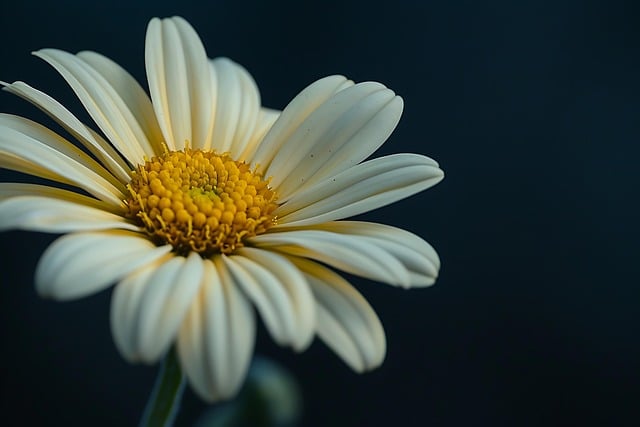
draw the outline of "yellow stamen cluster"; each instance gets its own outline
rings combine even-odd
[[[216,253],[230,253],[243,245],[243,240],[262,233],[276,222],[272,213],[277,206],[275,192],[270,189],[266,180],[243,162],[234,161],[228,155],[205,151],[186,149],[184,151],[168,152],[149,160],[143,165],[138,166],[128,187],[132,197],[127,201],[129,217],[139,222],[158,242],[171,244],[177,253],[184,254],[194,251],[206,256]]]

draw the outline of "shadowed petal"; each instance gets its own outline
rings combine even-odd
[[[430,244],[418,236],[408,231],[396,227],[375,223],[355,221],[336,221],[314,226],[313,228],[355,237],[371,245],[378,246],[402,262],[410,276],[410,286],[429,286],[435,282],[441,265],[438,254]]]
[[[253,237],[248,241],[259,248],[275,250],[287,254],[313,259],[327,264],[344,271],[364,277],[398,286],[410,286],[410,278],[409,273],[399,260],[387,251],[360,238],[353,236],[310,229],[291,231],[275,232]]]
[[[245,69],[227,58],[217,58],[211,62],[211,66],[217,78],[217,107],[212,141],[213,147],[217,152],[229,152],[233,158],[239,159],[250,141],[257,123],[260,111],[260,95],[254,80]]]
[[[138,337],[138,331],[134,326],[137,318],[141,299],[144,294],[145,289],[153,284],[149,280],[155,271],[166,262],[174,258],[170,253],[165,255],[127,275],[115,288],[112,294],[110,316],[111,329],[115,344],[122,356],[130,362],[136,362],[140,360],[137,337]]]
[[[256,306],[267,328],[276,342],[281,345],[291,345],[298,351],[305,350],[313,336],[314,316],[314,309],[313,298],[306,282],[299,273],[292,269],[288,261],[279,255],[247,248],[234,255],[223,258],[238,285]]]
[[[190,308],[178,335],[178,352],[183,369],[197,394],[208,402],[232,397],[241,386],[246,375],[253,348],[255,336],[255,321],[252,309],[248,301],[237,287],[221,259],[217,257],[214,261],[204,260],[204,281],[199,294]]]
[[[308,227],[301,227],[294,230],[268,233],[252,238],[251,243],[257,246],[312,259],[328,264],[336,268],[371,279],[403,287],[416,287],[432,285],[436,280],[440,266],[440,261],[436,252],[427,242],[414,234],[398,228],[374,223],[351,221],[337,221]]]
[[[159,266],[148,279],[148,285],[144,289],[139,297],[137,306],[129,308],[136,311],[136,316],[129,316],[132,323],[127,326],[135,331],[135,351],[132,353],[147,363],[154,363],[166,352],[174,339],[187,311],[191,305],[201,286],[203,277],[203,261],[197,253],[191,253],[188,258],[176,256]]]
[[[42,256],[37,266],[35,276],[36,288],[39,294],[61,300],[69,300],[89,295],[104,289],[139,268],[156,260],[172,250],[172,246],[157,247],[139,234],[125,231],[101,231],[69,234],[60,238],[48,247]]]
[[[371,307],[360,293],[338,274],[312,261],[295,257],[291,260],[303,271],[310,285],[317,303],[318,317],[317,332],[321,339],[334,351],[353,369],[358,373],[378,367],[384,359],[386,348],[386,341],[384,331],[379,319]]]
[[[251,164],[257,149],[267,133],[278,118],[281,113],[280,111],[264,108],[260,108],[256,124],[251,136],[245,147],[243,152],[238,157],[238,161],[244,161]]]

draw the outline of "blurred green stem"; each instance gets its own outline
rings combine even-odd
[[[168,427],[172,426],[178,412],[186,382],[180,368],[175,350],[172,348],[165,357],[140,423],[140,427]]]

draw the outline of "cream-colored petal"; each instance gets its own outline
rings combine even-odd
[[[150,92],[157,119],[167,144],[170,150],[183,149],[186,143],[195,148],[210,147],[215,109],[215,95],[211,70],[205,50],[196,32],[184,19],[176,17],[161,20],[156,18],[152,19],[147,30],[145,53],[145,60]]]
[[[111,231],[74,233],[61,237],[48,247],[39,261],[35,275],[36,289],[40,295],[61,300],[75,299],[95,293],[111,285],[141,267],[156,260],[172,250],[171,246],[156,247],[141,234],[124,231]]]
[[[104,167],[64,138],[42,125],[22,117],[8,114],[0,113],[0,129],[10,129],[27,137],[38,141],[68,157],[80,163],[86,168],[91,170],[122,192],[126,191],[125,185],[121,182],[108,171]]]
[[[187,311],[192,304],[203,282],[203,261],[197,253],[193,252],[187,258],[175,257],[157,268],[140,298],[134,323],[129,326],[137,331],[136,337],[137,353],[142,361],[149,363],[154,363],[166,352],[175,337]]]
[[[228,320],[228,329],[230,333],[227,339],[223,341],[218,336],[210,335],[211,355],[227,352],[230,363],[218,363],[219,378],[227,377],[226,381],[221,381],[218,389],[223,397],[232,397],[237,393],[242,385],[250,364],[253,353],[253,348],[255,343],[256,325],[253,310],[250,303],[241,291],[230,272],[222,260],[221,256],[216,256],[213,261],[219,273],[221,287],[226,301]],[[213,315],[209,318],[213,324],[217,316]]]
[[[355,166],[332,177],[328,177],[305,189],[296,193],[283,205],[278,208],[275,213],[278,217],[278,224],[284,226],[304,226],[351,217],[390,204],[433,186],[443,178],[444,174],[435,161],[427,157],[414,154],[397,154],[371,160]]]
[[[313,297],[304,277],[296,267],[285,257],[271,251],[267,251],[257,248],[245,247],[235,252],[239,257],[234,259],[239,262],[246,268],[252,268],[247,260],[263,268],[261,273],[253,267],[253,274],[263,274],[267,270],[277,279],[289,295],[293,307],[295,318],[296,333],[291,344],[295,351],[304,351],[312,342],[316,318]],[[266,291],[268,285],[264,285]]]
[[[280,111],[261,107],[255,127],[242,153],[238,155],[237,159],[251,164],[251,162],[258,147],[267,133],[281,114]]]
[[[145,156],[150,157],[154,154],[153,148],[142,128],[121,96],[101,74],[85,61],[70,53],[54,49],[44,49],[33,53],[38,57],[46,61],[58,71],[72,88],[89,114],[119,152],[123,154],[132,165],[144,163]]]
[[[402,110],[402,99],[381,84],[373,82],[365,82],[345,89],[335,94],[310,114],[297,130],[288,137],[266,172],[266,176],[273,176],[271,184],[278,192],[280,199],[284,201],[297,190],[306,185],[310,185],[328,174],[333,175],[359,163],[371,154],[387,139],[399,120]]]
[[[364,277],[398,286],[406,287],[410,286],[410,274],[400,261],[385,249],[375,245],[358,236],[347,235],[312,229],[298,230],[268,233],[251,238],[247,243],[262,248],[276,250],[283,253],[313,259],[344,271]]]
[[[396,227],[375,223],[355,221],[336,221],[318,225],[310,228],[345,235],[354,236],[362,240],[367,244],[380,247],[394,257],[400,260],[410,274],[410,286],[428,286],[433,284],[437,278],[441,263],[438,254],[432,246],[420,237],[410,232]]]
[[[210,402],[231,397],[238,391],[244,379],[253,349],[255,334],[255,319],[250,304],[234,283],[232,278],[219,257],[214,261],[204,260],[204,281],[199,293],[189,310],[178,334],[178,352],[182,367],[197,394],[202,398]]]
[[[127,221],[121,216],[75,202],[40,196],[19,196],[0,200],[0,232],[12,229],[18,229],[54,233],[63,233],[94,230],[121,229],[139,231],[139,227]]]
[[[112,295],[110,314],[111,331],[117,348],[123,357],[130,362],[138,362],[140,359],[138,348],[138,332],[135,326],[138,315],[141,299],[144,294],[145,289],[149,286],[153,286],[153,283],[149,280],[157,269],[164,263],[174,258],[173,254],[167,254],[163,257],[159,258],[128,275],[116,286]]]
[[[122,192],[96,172],[75,159],[64,154],[56,148],[49,146],[60,140],[49,139],[42,141],[37,140],[17,130],[3,126],[0,132],[0,167],[6,168],[76,186],[83,189],[94,196],[115,206],[120,206],[124,197]]]
[[[104,166],[117,178],[124,183],[128,182],[130,179],[129,173],[130,169],[126,162],[114,148],[98,134],[85,125],[63,106],[57,101],[48,95],[22,82],[18,81],[11,84],[1,83],[5,85],[4,89],[28,101],[40,109],[61,125],[81,143],[86,148],[101,161]]]
[[[250,141],[257,123],[260,110],[260,95],[254,80],[245,69],[227,58],[217,58],[210,63],[217,78],[217,106],[212,139],[213,149],[218,152],[229,152],[233,158],[239,159]]]
[[[255,305],[272,337],[280,345],[290,345],[298,351],[305,349],[312,338],[314,321],[313,316],[313,297],[305,280],[301,280],[300,274],[291,269],[287,261],[278,255],[266,253],[252,253],[253,249],[245,249],[244,253],[259,259],[261,264],[241,254],[223,258],[238,285]],[[272,268],[279,265],[283,265],[279,268]]]
[[[371,307],[360,293],[338,274],[314,262],[294,257],[293,262],[304,272],[310,285],[317,303],[318,317],[317,332],[321,339],[334,351],[353,369],[358,373],[378,367],[384,359],[386,348],[386,341],[384,331],[379,319]]]
[[[186,314],[178,333],[177,340],[177,349],[182,369],[193,389],[201,398],[208,400],[215,400],[217,393],[214,383],[211,379],[213,375],[210,365],[208,351],[205,344],[205,337],[210,326],[204,321],[205,311],[207,310],[205,298],[213,280],[215,286],[219,281],[215,268],[210,260],[205,260],[203,267],[203,283],[198,294]]]
[[[25,183],[0,183],[0,201],[11,198],[21,196],[37,196],[66,201],[101,210],[101,211],[110,212],[119,216],[123,215],[125,211],[122,207],[117,207],[97,199],[74,192],[55,187],[44,185]]]
[[[135,118],[148,140],[155,153],[159,155],[163,151],[162,146],[163,136],[157,121],[153,107],[150,98],[140,84],[123,68],[118,64],[110,59],[98,53],[90,51],[82,51],[76,55],[92,67],[111,85]]]
[[[259,172],[264,173],[270,166],[275,157],[280,153],[281,148],[291,136],[302,124],[308,116],[335,93],[353,84],[343,76],[336,75],[323,78],[313,83],[306,88],[291,101],[283,111],[257,148],[251,162],[258,167]]]

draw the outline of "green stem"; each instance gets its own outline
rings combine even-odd
[[[172,426],[177,414],[186,382],[180,368],[175,350],[172,348],[167,354],[162,365],[140,423],[140,427],[168,427]]]

